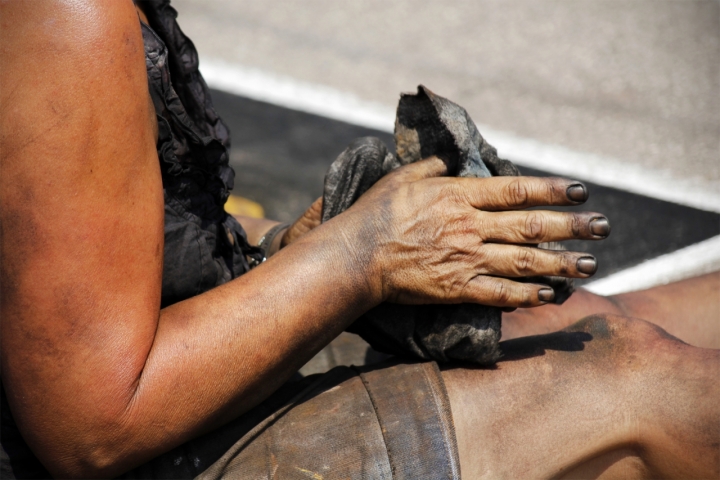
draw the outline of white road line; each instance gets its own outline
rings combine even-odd
[[[612,158],[575,151],[560,146],[546,144],[479,124],[480,131],[498,150],[502,156],[524,166],[623,190],[708,211],[720,212],[720,183],[700,180],[681,180],[672,177],[670,172],[648,169]],[[201,64],[201,71],[209,86],[213,88],[249,98],[381,131],[393,132],[395,112],[381,104],[365,101],[354,95],[328,87],[303,82],[259,70],[217,60],[204,58]]]
[[[218,90],[288,108],[318,115],[356,125],[387,132],[393,132],[395,112],[382,105],[363,100],[354,95],[324,86],[300,82],[291,78],[276,75],[259,70],[230,64],[220,61],[203,58],[200,67],[201,73],[210,87]]]
[[[640,290],[681,280],[695,276],[720,270],[720,235],[706,240],[671,253],[654,258],[637,265],[585,285],[584,288],[594,293],[602,295],[611,295]]]

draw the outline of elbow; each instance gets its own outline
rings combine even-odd
[[[95,448],[91,446],[82,452],[60,456],[53,455],[43,461],[47,469],[54,478],[90,479],[95,478],[112,478],[130,469],[123,469],[117,459],[102,449]]]
[[[38,457],[54,478],[71,478],[75,479],[92,478],[113,478],[137,466],[140,462],[133,461],[132,456],[128,455],[132,450],[127,443],[103,438],[93,442],[85,440],[79,441],[70,441]]]
[[[33,424],[30,431],[23,431],[23,435],[38,458],[54,478],[112,478],[124,473],[147,460],[148,449],[144,449],[136,422],[131,422],[122,414],[113,415],[99,414],[97,410],[90,412],[86,410],[84,414],[67,416],[51,426],[46,424],[44,429]]]

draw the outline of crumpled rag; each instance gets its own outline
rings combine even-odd
[[[380,178],[396,168],[434,155],[446,162],[449,176],[468,177],[517,176],[521,174],[514,164],[497,156],[497,152],[481,135],[465,109],[419,85],[417,94],[403,94],[398,104],[394,136],[396,147],[395,154],[391,153],[380,139],[373,137],[358,138],[340,155],[330,167],[325,179],[323,201],[322,222],[326,221],[346,210]],[[409,305],[383,303],[367,312],[353,323],[347,330],[360,335],[377,351],[394,355],[442,362],[461,361],[484,365],[493,365],[500,357],[499,342],[501,335],[501,312],[499,308],[475,304]],[[555,290],[555,303],[562,303],[570,296],[574,289],[572,280],[559,277],[534,277],[516,280],[548,284]],[[561,249],[558,244],[545,244],[540,248]]]

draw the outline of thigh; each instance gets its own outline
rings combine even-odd
[[[443,372],[450,398],[456,428],[462,473],[467,478],[642,478],[675,477],[715,478],[719,467],[717,443],[720,412],[717,403],[720,393],[717,380],[720,352],[688,346],[651,323],[619,316],[600,315],[589,317],[559,332],[501,342],[503,358],[494,369],[451,368]]]

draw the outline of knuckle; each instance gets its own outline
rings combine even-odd
[[[545,236],[547,228],[547,223],[544,215],[537,212],[529,212],[525,221],[525,235],[526,239],[535,242],[535,241],[540,242]]]
[[[465,192],[454,182],[443,182],[438,185],[438,194],[440,197],[456,201],[465,199]]]
[[[577,238],[582,236],[584,229],[584,225],[587,223],[581,215],[574,214],[570,216],[569,222],[570,230],[573,237]]]
[[[518,252],[517,265],[517,270],[519,274],[523,275],[527,275],[531,274],[537,270],[537,253],[528,248],[523,248]]]
[[[511,298],[511,293],[509,288],[502,282],[495,282],[492,294],[495,301],[502,304],[505,304],[509,302]]]
[[[533,301],[537,298],[537,294],[535,290],[526,286],[523,288],[522,299],[519,306],[524,307],[530,307],[532,306],[537,302]]]
[[[506,204],[513,206],[523,206],[529,204],[530,192],[526,182],[521,179],[513,179],[507,186],[504,193]]]
[[[562,276],[565,276],[575,270],[575,265],[577,261],[577,255],[572,254],[568,253],[564,253],[560,254],[555,254],[556,258],[556,273]]]
[[[544,198],[547,203],[554,203],[559,196],[558,193],[558,183],[557,179],[550,179],[544,183],[543,188]]]
[[[472,212],[462,212],[457,214],[453,223],[454,229],[459,233],[463,235],[471,235],[475,234],[478,230],[475,217]]]
[[[387,175],[383,178],[385,186],[389,187],[394,189],[398,187],[402,184],[407,183],[407,173],[400,170],[402,169],[397,169],[397,170]]]

